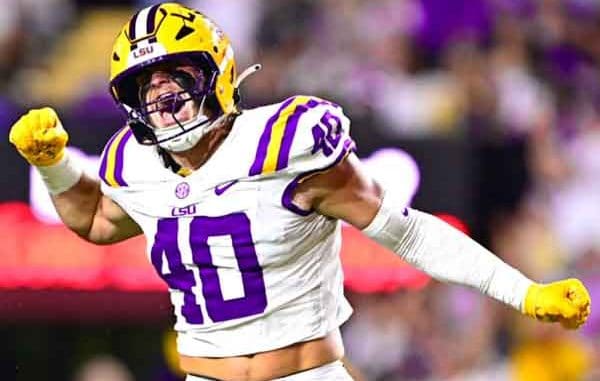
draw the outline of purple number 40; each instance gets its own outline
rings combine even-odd
[[[206,312],[213,322],[220,322],[252,315],[264,312],[267,305],[266,293],[262,269],[259,264],[251,234],[250,221],[244,213],[234,213],[219,217],[196,216],[191,220],[189,242],[194,263],[199,270],[202,292],[206,305]],[[182,263],[181,253],[178,244],[178,218],[165,218],[158,221],[157,231],[151,253],[152,263],[157,272],[166,282],[170,288],[182,291],[184,295],[184,301],[181,312],[189,324],[204,324],[204,319],[201,306],[197,302],[193,289],[197,286],[193,272]],[[216,266],[213,263],[208,238],[217,236],[230,236],[235,256],[241,276],[244,293],[243,297],[225,300],[221,288]],[[168,271],[163,272],[163,258],[167,259]]]
[[[322,150],[325,156],[330,156],[338,145],[341,138],[341,122],[339,118],[328,111],[327,110],[320,120],[320,123],[312,127],[312,132],[314,143],[311,153],[313,154],[320,150]]]

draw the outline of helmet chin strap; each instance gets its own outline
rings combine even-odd
[[[166,150],[174,152],[182,152],[193,148],[205,134],[214,128],[215,121],[211,122],[207,116],[202,113],[202,106],[195,117],[183,123],[178,122],[173,126],[166,128],[155,128],[154,133],[159,141],[158,145]],[[189,130],[179,136],[169,139],[169,136],[177,133],[188,128],[189,126]]]
[[[185,122],[181,122],[173,115],[176,124],[172,126],[163,128],[153,128],[153,131],[158,141],[159,146],[171,152],[181,152],[186,151],[192,148],[199,142],[202,137],[216,126],[215,122],[219,119],[211,120],[203,113],[206,97],[203,97],[198,109],[196,116]]]
[[[258,71],[262,68],[262,64],[255,64],[245,69],[238,77],[234,85],[235,88],[237,89],[246,78],[252,74],[253,74]]]

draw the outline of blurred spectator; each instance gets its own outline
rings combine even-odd
[[[527,324],[528,337],[516,346],[511,356],[513,374],[512,379],[516,381],[527,381],[531,380],[542,381],[558,381],[562,380],[577,381],[583,381],[587,379],[591,366],[591,358],[589,349],[581,339],[573,335],[565,334],[565,331],[557,330],[553,327]]]
[[[600,188],[600,160],[597,153],[600,149],[600,117],[594,110],[590,110],[587,118],[582,118],[577,124],[577,130],[569,139],[562,139],[546,127],[532,140],[534,153],[534,173],[538,174],[536,188],[532,197],[539,198],[539,202],[549,207],[547,216],[567,256],[567,260],[574,259],[590,250],[600,249],[600,194],[589,190]]]
[[[402,293],[391,295],[368,295],[352,294],[351,301],[357,313],[343,328],[344,340],[347,347],[347,355],[351,362],[363,372],[367,380],[380,380],[393,373],[400,367],[403,360],[411,354],[418,356],[410,342],[411,336],[416,334],[411,332],[411,322],[418,321],[418,316],[414,316],[423,308],[419,306],[423,299],[422,294],[413,292],[408,294]],[[418,357],[414,357],[413,367],[419,367]],[[395,318],[402,315],[401,320]]]
[[[235,49],[236,61],[240,70],[254,63],[256,54],[256,37],[258,24],[258,20],[262,13],[263,1],[257,0],[229,0],[225,2],[217,0],[191,0],[186,2],[189,6],[202,12],[211,17],[222,29],[226,31]]]
[[[24,52],[23,47],[23,42],[27,36],[23,28],[23,9],[18,0],[5,0],[3,10],[0,14],[0,48],[2,52],[0,56],[0,77],[3,88],[6,84],[6,80],[11,74],[19,60]]]
[[[73,381],[134,381],[133,376],[125,364],[116,358],[109,355],[98,355],[88,360],[82,364],[73,377]]]

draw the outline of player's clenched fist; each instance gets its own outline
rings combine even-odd
[[[41,109],[35,109],[31,110],[20,118],[11,128],[9,138],[10,142],[14,144],[21,155],[31,164],[37,166],[47,166],[55,164],[61,160],[64,155],[66,146],[68,139],[68,134],[63,128],[55,111],[51,107],[46,107]]]
[[[585,323],[591,311],[591,300],[588,291],[579,279],[567,279],[547,284],[534,284],[528,289],[524,304],[524,313],[539,320],[549,322],[560,322],[565,328],[576,329]]]

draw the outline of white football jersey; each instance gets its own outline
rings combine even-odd
[[[341,243],[341,222],[300,208],[292,203],[292,194],[300,179],[338,164],[354,147],[349,134],[349,121],[339,106],[316,97],[296,96],[281,103],[244,111],[235,121],[230,133],[221,145],[203,166],[185,178],[165,167],[156,147],[139,145],[126,126],[111,138],[103,153],[100,170],[103,192],[121,206],[142,228],[147,240],[147,254],[157,272],[167,282],[175,314],[179,353],[191,356],[225,357],[262,352],[325,336],[349,318],[351,309],[343,294],[343,277],[339,254]]]

